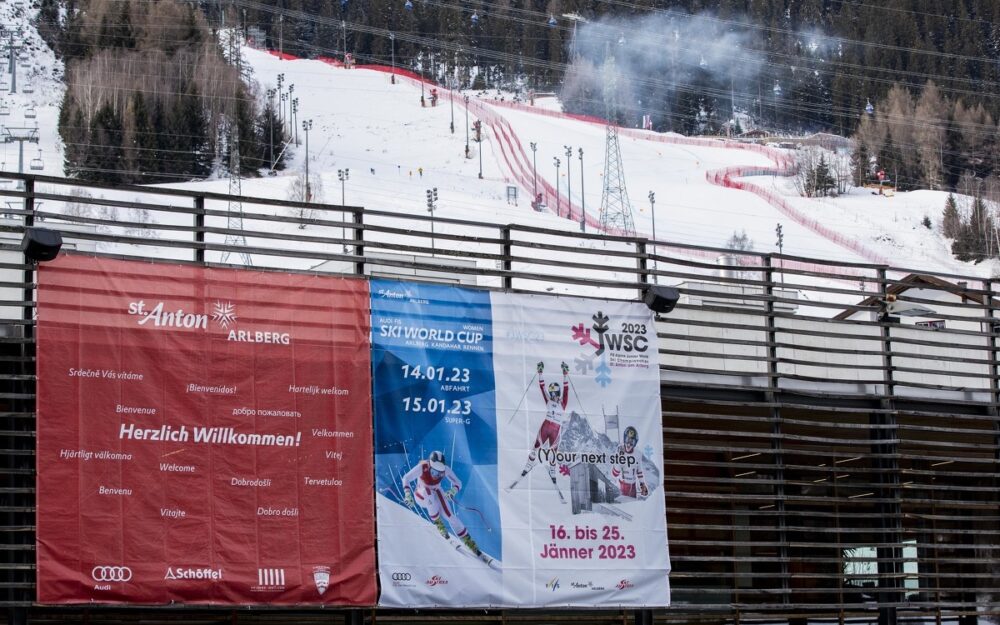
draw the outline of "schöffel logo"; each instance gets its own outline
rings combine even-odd
[[[449,584],[447,580],[438,575],[433,575],[430,579],[426,580],[426,584],[431,587],[434,587],[440,585],[444,585]]]
[[[617,590],[623,590],[634,587],[634,584],[630,580],[626,579],[621,579],[617,585]]]
[[[545,584],[546,588],[551,590],[554,592],[560,587],[559,578],[554,578],[550,580]]]
[[[133,575],[132,570],[126,566],[95,566],[91,572],[92,579],[98,582],[117,582],[121,583],[130,581]]]
[[[168,567],[164,577],[167,580],[203,580],[218,581],[223,578],[223,573],[222,569],[214,569],[206,567],[202,568],[178,567]]]
[[[285,588],[285,570],[282,568],[259,568],[257,572],[258,576],[257,585],[251,586],[251,591],[268,591],[281,590]]]

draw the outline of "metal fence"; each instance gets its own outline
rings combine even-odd
[[[996,286],[991,279],[859,263],[844,263],[580,232],[575,222],[563,230],[440,218],[424,210],[395,212],[146,187],[86,185],[58,178],[3,174],[21,186],[0,187],[7,207],[0,221],[0,439],[2,447],[0,601],[16,619],[181,620],[360,620],[392,622],[525,621],[784,623],[996,622],[1000,617],[1000,424],[998,405]],[[482,288],[633,300],[653,283],[676,285],[682,297],[672,312],[658,316],[668,528],[672,565],[673,606],[653,612],[388,612],[190,611],[28,608],[34,598],[34,276],[18,247],[26,225],[60,229],[68,251],[184,263],[250,265],[253,269],[354,274],[474,285]]]

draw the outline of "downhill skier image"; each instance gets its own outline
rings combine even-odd
[[[613,465],[612,472],[612,477],[618,480],[621,495],[630,498],[647,497],[649,492],[642,469],[642,454],[636,450],[638,435],[636,428],[632,426],[627,426],[624,431],[622,444],[618,448],[618,456],[623,462]]]
[[[513,489],[534,467],[538,460],[540,450],[547,449],[554,453],[558,448],[562,428],[568,421],[566,410],[568,404],[569,378],[569,368],[566,362],[561,362],[561,369],[563,376],[562,383],[554,382],[546,384],[544,376],[544,362],[539,361],[536,366],[539,387],[546,407],[546,414],[536,436],[533,448],[519,477],[510,485],[509,489]],[[554,464],[550,462],[548,466],[548,472],[561,500],[565,501],[556,481]]]
[[[402,477],[403,484],[404,504],[415,512],[417,503],[427,513],[428,517],[445,539],[449,539],[449,533],[442,518],[446,519],[454,535],[477,557],[484,556],[481,551],[463,523],[455,513],[454,499],[462,488],[462,483],[448,464],[442,451],[432,451],[426,460],[421,460]],[[444,490],[442,482],[447,479],[450,486],[449,490]],[[416,481],[416,489],[410,485]]]

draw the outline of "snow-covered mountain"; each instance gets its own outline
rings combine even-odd
[[[49,175],[63,175],[62,147],[59,140],[57,124],[60,103],[65,89],[63,82],[63,65],[39,35],[34,23],[37,17],[37,7],[30,2],[0,2],[0,24],[14,33],[13,40],[18,49],[15,57],[16,92],[11,92],[15,79],[8,70],[9,58],[7,52],[0,56],[0,114],[0,127],[16,129],[37,129],[38,143],[24,143],[23,171]],[[0,139],[0,170],[17,172],[19,165],[19,143],[7,143]],[[38,165],[40,160],[45,167],[41,170],[32,170],[31,165]],[[0,138],[7,133],[0,132]]]
[[[427,189],[439,191],[435,216],[495,223],[520,223],[576,231],[581,210],[593,228],[601,204],[606,130],[601,124],[561,114],[558,102],[514,103],[503,94],[475,92],[453,94],[441,88],[437,106],[430,106],[432,87],[383,69],[345,68],[321,61],[281,59],[266,51],[244,48],[243,53],[261,92],[276,87],[281,73],[285,93],[292,84],[300,106],[295,120],[299,143],[290,147],[289,167],[280,175],[243,180],[243,195],[286,198],[307,159],[306,138],[300,121],[311,120],[308,155],[310,170],[321,179],[319,201],[413,214],[425,214]],[[855,262],[885,262],[904,267],[984,275],[995,271],[991,263],[975,265],[955,261],[938,230],[946,193],[921,190],[885,198],[859,188],[839,198],[809,199],[798,197],[790,180],[776,174],[789,154],[779,150],[752,150],[724,142],[623,129],[620,144],[637,233],[660,240],[720,247],[735,233],[745,231],[756,251],[777,251],[775,227],[782,223],[784,253]],[[46,174],[61,174],[62,158],[56,130],[62,68],[31,26],[31,10],[4,3],[1,15],[23,29],[32,52],[31,67],[25,72],[36,86],[33,94],[2,95],[14,112],[1,123],[12,126],[34,122],[18,118],[34,100]],[[717,172],[743,167],[773,173],[742,178],[756,186],[757,193],[721,186]],[[227,191],[227,179],[171,184],[189,189]],[[536,188],[546,191],[547,209],[539,213],[529,206]],[[16,146],[7,144],[3,158],[5,169],[16,170]],[[469,125],[484,120],[483,143],[477,143]],[[572,221],[565,216],[567,201],[575,207]],[[439,232],[461,232],[461,228],[440,225]],[[350,172],[342,182],[337,171]]]
[[[561,114],[556,103],[516,104],[502,94],[474,92],[456,94],[453,102],[443,88],[437,106],[429,106],[430,86],[397,75],[395,82],[387,70],[348,69],[316,60],[282,60],[265,51],[244,49],[245,57],[262,87],[275,87],[279,73],[300,100],[299,120],[313,119],[309,156],[311,170],[321,172],[326,201],[408,213],[425,212],[426,189],[437,188],[440,198],[436,215],[497,223],[526,223],[569,230],[579,229],[578,222],[556,216],[556,210],[565,216],[567,195],[576,210],[584,209],[590,222],[597,217],[601,203],[606,129],[601,125]],[[784,253],[853,262],[890,261],[892,265],[962,273],[987,274],[993,267],[956,262],[949,253],[950,242],[939,235],[938,228],[947,193],[922,190],[885,197],[860,188],[838,198],[807,199],[798,196],[790,179],[773,175],[746,178],[786,204],[783,210],[760,195],[717,185],[711,174],[727,168],[775,168],[775,155],[789,156],[782,150],[752,151],[710,140],[687,140],[679,136],[632,130],[621,132],[622,156],[637,232],[655,239],[722,247],[734,232],[745,230],[757,251],[777,251],[775,226],[782,223]],[[282,177],[243,181],[244,192],[280,198],[286,191],[291,177],[305,165],[305,145],[299,145]],[[528,206],[534,188],[559,188],[561,207],[548,195],[548,210],[540,213]],[[483,147],[470,139],[471,158],[465,158],[466,118],[470,124],[485,119]],[[350,178],[342,186],[336,175],[339,169],[350,169]],[[224,190],[226,182],[186,184]],[[508,186],[518,187],[517,205],[508,200]],[[652,210],[647,193],[656,194]],[[466,94],[472,100],[467,110],[463,99]],[[931,230],[921,223],[929,217]]]

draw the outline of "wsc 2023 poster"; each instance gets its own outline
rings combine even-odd
[[[669,604],[669,562],[663,492],[659,381],[653,317],[646,307],[632,303],[496,293],[454,287],[375,280],[371,286],[377,509],[382,607],[571,606],[660,606]]]

